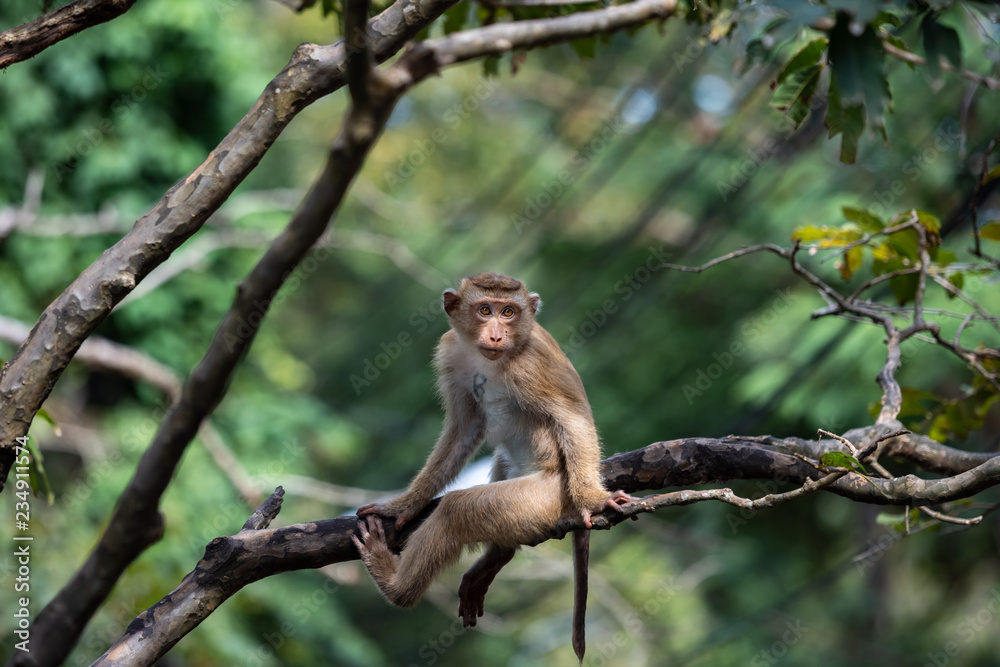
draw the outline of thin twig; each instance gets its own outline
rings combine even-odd
[[[1000,90],[1000,80],[964,69],[954,67],[945,60],[941,60],[939,66],[943,70],[958,74],[963,77],[978,84],[982,85],[992,90]],[[898,59],[911,64],[918,65],[927,65],[926,59],[916,54],[899,48],[882,39],[883,49],[889,54]]]

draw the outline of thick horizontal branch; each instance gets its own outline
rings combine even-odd
[[[75,0],[32,21],[0,33],[0,71],[10,65],[30,58],[51,46],[87,28],[109,21],[126,12],[135,4],[136,0]]]
[[[978,463],[921,436],[902,435],[888,441],[894,454],[930,461],[957,474],[941,480],[921,480],[911,475],[891,480],[865,479],[844,469],[826,474],[795,455],[818,459],[824,453],[846,449],[837,439],[811,440],[768,437],[691,438],[651,444],[645,448],[612,456],[601,464],[607,486],[629,492],[746,479],[764,479],[798,486],[784,493],[769,493],[753,500],[737,495],[731,488],[685,489],[646,497],[624,506],[622,514],[609,511],[593,517],[595,528],[609,528],[627,518],[667,507],[714,500],[755,511],[823,489],[860,502],[920,506],[969,496],[1000,481],[1000,456],[990,456]],[[95,665],[150,665],[240,588],[268,576],[292,570],[317,568],[359,557],[350,537],[358,527],[356,516],[297,524],[270,530],[244,530],[234,536],[217,538],[208,545],[204,558],[173,592],[138,617],[114,645]],[[436,507],[436,501],[399,532],[392,521],[383,522],[388,542],[398,552],[408,537]],[[869,452],[878,437],[890,431],[881,426],[847,432],[848,439],[858,445],[869,443]],[[567,520],[542,539],[560,538],[583,524]]]

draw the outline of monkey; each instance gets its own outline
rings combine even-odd
[[[589,530],[592,514],[610,508],[619,511],[634,499],[621,490],[608,492],[599,473],[600,444],[592,413],[581,378],[552,336],[534,320],[542,301],[519,280],[498,273],[483,273],[462,279],[458,288],[443,292],[443,304],[451,328],[441,338],[433,359],[445,415],[441,434],[423,467],[402,495],[386,503],[359,507],[358,535],[351,536],[376,585],[391,605],[413,607],[440,571],[457,560],[463,548],[483,543],[486,552],[464,575],[459,590],[459,613],[465,626],[474,626],[484,612],[484,596],[495,575],[512,559],[521,544],[535,543],[553,530],[561,519],[579,518]],[[464,467],[485,440],[495,450],[490,483],[448,493],[428,518],[411,534],[398,557],[389,550],[379,517],[394,518],[397,530],[416,516]],[[589,531],[574,531],[575,581],[573,647],[582,664],[585,647],[583,625],[585,608]]]

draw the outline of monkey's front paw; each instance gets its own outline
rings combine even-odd
[[[395,528],[399,530],[419,513],[419,510],[409,509],[398,509],[391,501],[388,503],[374,503],[362,506],[357,511],[357,517],[364,517],[378,516],[386,518],[395,518]]]
[[[379,516],[388,517],[395,516],[389,513],[388,505],[381,503],[371,503],[358,508],[357,513],[357,517],[362,517],[375,515]]]
[[[380,570],[385,565],[385,561],[394,561],[394,556],[388,546],[381,520],[374,516],[368,516],[365,520],[358,522],[358,533],[361,537],[352,534],[351,538],[355,545],[362,560],[369,570]]]

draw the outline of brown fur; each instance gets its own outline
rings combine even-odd
[[[600,446],[592,414],[581,379],[552,336],[534,320],[541,300],[518,280],[500,274],[486,273],[463,279],[458,290],[447,290],[443,298],[452,329],[442,336],[434,360],[445,416],[443,431],[424,467],[403,495],[383,505],[370,505],[359,509],[361,539],[353,538],[376,584],[392,604],[413,606],[440,571],[458,558],[463,547],[486,542],[487,552],[465,575],[460,593],[460,613],[466,625],[473,625],[483,611],[483,599],[490,582],[521,544],[531,542],[550,531],[562,517],[581,517],[589,528],[591,513],[632,500],[620,490],[611,494],[604,488],[599,472]],[[447,493],[436,510],[410,537],[400,556],[390,553],[379,523],[372,515],[395,517],[398,528],[414,517],[442,488],[455,478],[486,438],[497,451],[491,484]]]

